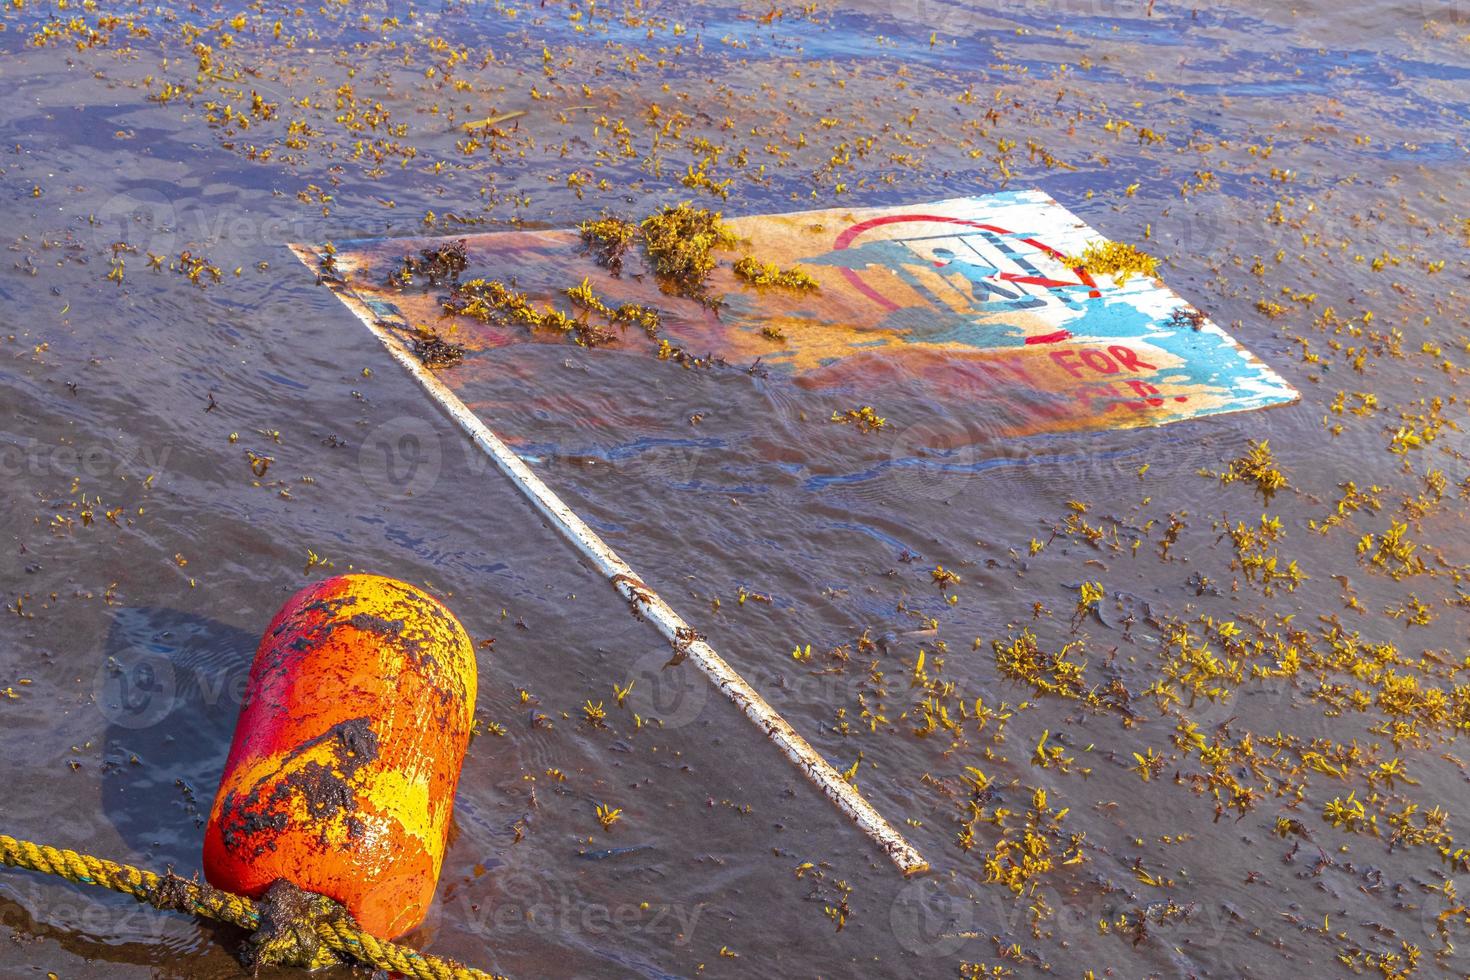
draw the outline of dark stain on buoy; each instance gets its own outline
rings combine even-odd
[[[231,751],[206,833],[204,863],[207,879],[218,887],[257,898],[280,878],[343,903],[366,931],[388,939],[419,924],[432,900],[447,840],[454,791],[471,729],[477,678],[472,644],[462,627],[440,603],[414,587],[378,576],[348,575],[323,581],[293,596],[268,628],[253,665]]]

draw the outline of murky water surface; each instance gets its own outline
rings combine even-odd
[[[1470,101],[1470,8],[1455,0],[1198,7],[1148,2],[824,4],[363,4],[163,7],[26,2],[2,12],[0,363],[4,616],[0,620],[0,831],[192,874],[253,647],[271,614],[306,579],[359,568],[430,585],[483,645],[479,715],[436,909],[411,943],[510,975],[1332,976],[1466,975],[1470,785],[1457,733],[1468,729],[1465,375],[1470,357],[1466,119]],[[1103,232],[1161,257],[1164,278],[1303,391],[1300,405],[1149,429],[1004,440],[984,410],[925,390],[895,393],[876,433],[830,424],[831,412],[875,401],[857,385],[814,392],[734,365],[695,370],[636,351],[525,344],[465,363],[486,419],[927,855],[935,873],[909,883],[687,666],[663,670],[671,652],[442,418],[374,341],[283,247],[284,242],[567,226],[606,210],[631,218],[686,198],[734,214],[899,203],[1038,185]],[[6,976],[239,976],[233,934],[24,873],[0,875]],[[598,803],[623,810],[608,834],[597,825]],[[606,728],[583,721],[587,700],[606,705]],[[463,126],[515,112],[491,133]]]

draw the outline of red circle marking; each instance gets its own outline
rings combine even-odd
[[[879,216],[853,225],[841,232],[835,241],[834,250],[845,250],[861,234],[875,227],[902,222],[924,222],[957,224],[1002,234],[1012,234],[1009,230],[995,225],[949,216],[921,214],[904,214]],[[841,269],[842,273],[858,291],[879,305],[889,310],[896,310],[900,307],[866,283],[856,269]],[[1000,279],[1050,287],[1073,285],[1043,277],[1021,276],[1011,273],[1001,273]],[[1067,339],[1072,335],[1065,329],[1053,333],[1026,338],[1025,344],[1041,344],[1054,343]],[[1065,256],[1058,250],[1029,236],[1021,241],[1065,263]],[[1073,271],[1078,276],[1080,283],[1090,287],[1090,297],[1100,297],[1095,281],[1082,267],[1074,267]]]

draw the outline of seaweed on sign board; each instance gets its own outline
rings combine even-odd
[[[389,285],[402,290],[413,284],[418,279],[422,279],[426,285],[440,285],[457,283],[459,275],[467,268],[468,262],[465,239],[461,239],[422,249],[418,257],[403,255],[400,268],[389,274],[387,281]]]

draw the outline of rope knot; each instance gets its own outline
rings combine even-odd
[[[286,879],[277,879],[257,903],[260,924],[245,945],[242,956],[247,966],[257,970],[262,966],[291,966],[315,969],[341,964],[343,960],[324,943],[318,931],[318,926],[340,924],[357,929],[349,912],[339,903],[325,896],[303,890]]]

